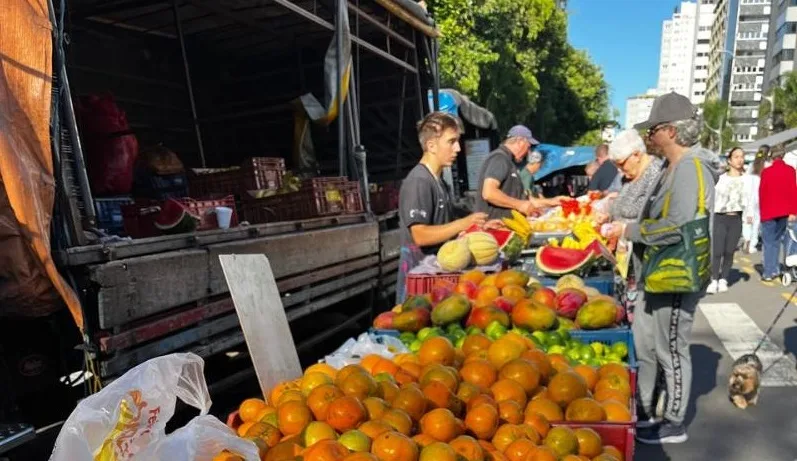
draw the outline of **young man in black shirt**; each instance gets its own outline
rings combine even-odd
[[[441,244],[456,236],[473,225],[483,225],[486,221],[486,214],[477,212],[460,219],[455,219],[450,187],[441,177],[442,169],[453,164],[460,149],[460,122],[452,115],[442,112],[433,112],[426,116],[418,125],[419,140],[423,150],[423,155],[418,165],[413,168],[402,183],[399,198],[399,215],[401,234],[401,245],[398,277],[396,291],[396,302],[400,303],[404,301],[406,290],[406,275],[413,268],[427,255],[436,254]]]
[[[516,210],[527,215],[537,208],[558,205],[562,197],[550,199],[528,197],[519,172],[517,164],[529,155],[532,146],[540,144],[532,135],[531,130],[522,125],[516,125],[509,130],[506,140],[497,149],[490,153],[480,169],[478,183],[480,188],[476,198],[476,210],[487,213],[489,219],[498,219],[511,216],[511,211]],[[536,158],[527,165],[532,174],[538,170],[543,158]]]

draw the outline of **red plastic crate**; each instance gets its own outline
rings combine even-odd
[[[626,461],[633,461],[635,449],[635,428],[632,426],[624,426],[601,423],[580,423],[578,424],[567,424],[566,426],[573,429],[580,428],[589,428],[595,430],[601,437],[604,446],[609,445],[615,446],[623,454]],[[558,423],[552,423],[552,426],[564,426],[564,424]]]
[[[231,194],[245,194],[250,190],[278,190],[282,185],[282,180],[286,170],[284,158],[253,157],[246,160],[238,167],[219,169],[193,169],[188,172],[189,189],[192,196],[203,198],[214,198]]]
[[[629,382],[631,390],[631,397],[629,403],[629,408],[631,412],[631,422],[611,422],[605,421],[600,423],[611,426],[621,426],[634,428],[638,419],[636,404],[636,398],[637,370],[629,368],[630,377]],[[560,421],[551,421],[552,424],[564,425],[572,427],[576,427],[585,424],[580,422]]]
[[[423,274],[408,274],[406,278],[406,295],[421,295],[430,293],[437,283],[448,283],[456,285],[458,283],[461,273],[447,273],[445,274],[435,274],[431,275]]]

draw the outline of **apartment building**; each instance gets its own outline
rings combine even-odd
[[[698,17],[697,3],[681,2],[674,12],[671,18],[663,21],[659,72],[657,89],[659,93],[665,93],[673,91],[683,95],[691,95],[692,78],[695,54],[695,39],[697,31]]]
[[[766,70],[764,81],[764,92],[767,93],[771,87],[781,84],[783,76],[794,70],[795,50],[797,46],[797,1],[791,0],[777,0],[772,2],[771,9],[769,41]]]
[[[710,42],[715,15],[714,9],[718,0],[700,0],[697,6],[697,26],[695,30],[695,43],[694,47],[695,53],[694,60],[692,66],[691,88],[688,95],[693,104],[698,105],[702,104],[705,100],[708,86],[709,68],[711,47]]]
[[[626,99],[625,121],[624,126],[627,129],[633,128],[634,125],[648,119],[652,106],[654,100],[659,93],[656,89],[648,89],[645,94],[633,96]]]
[[[714,9],[714,19],[711,31],[709,46],[709,64],[705,100],[718,99],[727,100],[729,91],[729,85],[736,32],[736,22],[738,18],[738,12],[739,2],[744,0],[717,0]]]

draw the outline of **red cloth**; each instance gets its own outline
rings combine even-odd
[[[771,166],[764,169],[761,173],[761,178],[759,192],[760,214],[760,221],[765,221],[797,214],[797,174],[794,168],[788,165],[781,159],[776,159]]]

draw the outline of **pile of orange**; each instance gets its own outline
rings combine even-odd
[[[591,429],[552,425],[551,421],[631,421],[629,371],[619,364],[608,364],[597,369],[583,365],[572,367],[563,356],[547,355],[528,339],[510,332],[494,342],[482,335],[469,336],[459,350],[444,336],[427,339],[417,354],[399,354],[391,360],[375,355],[365,356],[359,365],[350,365],[338,371],[321,363],[308,368],[301,378],[277,385],[265,399],[248,399],[238,408],[241,425],[236,428],[239,435],[252,441],[259,447],[262,461],[292,461],[298,456],[307,461],[626,461],[617,447],[603,445],[600,435]],[[223,453],[217,460],[233,461],[235,454]]]

